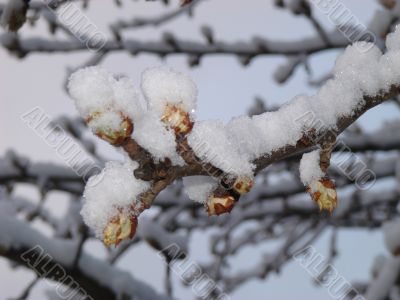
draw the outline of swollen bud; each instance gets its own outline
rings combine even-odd
[[[131,135],[133,131],[133,123],[131,119],[123,114],[122,112],[107,111],[105,112],[98,112],[92,113],[87,119],[86,117],[86,122],[93,131],[97,136],[113,145],[118,146],[123,144]]]
[[[230,213],[233,208],[235,204],[235,200],[233,196],[227,194],[221,196],[211,195],[206,202],[205,205],[207,211],[209,216],[220,215],[226,213]]]
[[[233,185],[233,189],[239,194],[242,195],[249,193],[254,184],[253,178],[246,176],[239,176],[235,181]]]
[[[314,201],[318,203],[320,211],[325,210],[329,211],[331,214],[337,205],[337,194],[335,185],[331,179],[324,178],[314,182],[308,187],[307,186],[307,191],[311,196]]]
[[[126,216],[122,214],[120,214],[114,218],[109,222],[104,230],[103,235],[103,241],[105,245],[109,246],[113,245],[118,246],[121,241],[129,239],[132,239],[136,232],[137,224],[137,217],[134,215],[130,216]]]
[[[193,127],[193,123],[190,117],[190,114],[183,109],[176,105],[167,104],[164,113],[161,118],[161,121],[169,127],[169,128],[173,129],[176,135],[185,135],[191,131]]]
[[[193,0],[181,0],[180,3],[181,8],[182,7],[191,3],[192,3]]]
[[[396,0],[380,0],[380,3],[385,7],[390,10],[391,9],[393,9],[396,5]]]

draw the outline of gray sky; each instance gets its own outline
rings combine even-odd
[[[219,118],[225,120],[244,113],[257,94],[264,97],[268,103],[281,104],[300,93],[314,93],[307,85],[303,68],[299,68],[293,78],[284,86],[275,85],[271,77],[276,67],[285,60],[281,57],[258,57],[249,66],[243,69],[235,56],[208,56],[203,58],[200,66],[193,69],[187,67],[185,55],[172,56],[162,61],[157,57],[145,54],[133,57],[125,53],[117,53],[109,56],[102,64],[111,71],[129,75],[139,84],[140,73],[148,67],[165,63],[192,76],[199,87],[198,119]],[[4,50],[0,48],[0,97],[1,101],[0,120],[0,154],[11,148],[36,160],[48,160],[63,164],[52,149],[21,122],[20,116],[38,105],[52,118],[63,114],[76,115],[73,105],[62,88],[67,67],[75,67],[83,63],[88,57],[87,53],[50,55],[34,54],[20,61],[11,56]],[[164,27],[165,31],[172,31],[181,38],[200,39],[199,26],[206,24],[214,29],[216,37],[225,41],[248,40],[256,35],[283,40],[314,34],[312,27],[302,17],[294,17],[285,12],[274,10],[270,0],[254,0],[240,1],[224,0],[208,1],[197,8],[193,22],[184,16]],[[295,263],[290,263],[279,276],[272,275],[265,281],[252,281],[232,295],[233,300],[247,298],[255,300],[270,299],[278,300],[301,299],[315,300],[330,299],[324,288],[316,289],[306,271]],[[366,231],[343,231],[338,235],[342,253],[335,266],[347,280],[367,280],[374,255],[385,252],[380,234]],[[155,2],[128,1],[123,9],[116,8],[103,0],[92,2],[88,17],[104,31],[108,32],[105,24],[116,16],[120,17],[157,15],[165,8]],[[144,245],[136,248],[120,261],[120,266],[162,291],[162,274],[159,270],[162,264],[151,249]],[[20,290],[31,276],[22,270],[10,271],[6,262],[0,258],[0,289],[4,298],[18,295]],[[399,111],[390,105],[383,105],[366,114],[361,123],[368,129],[376,128],[385,119],[398,118]],[[371,1],[343,1],[362,22],[366,22],[377,6]],[[314,57],[310,62],[316,76],[330,70],[338,52],[331,51]],[[245,267],[255,264],[261,251],[269,251],[269,244],[256,249],[248,248],[239,254],[236,263]],[[134,30],[129,36],[150,40],[158,40],[161,32],[153,28]],[[202,248],[204,236],[199,235],[192,243],[193,257],[200,260],[206,259]],[[39,24],[34,29],[24,28],[23,35],[44,33],[45,27]],[[44,283],[34,289],[30,299],[39,300],[46,286]],[[99,141],[105,154],[111,158],[118,158],[111,146]],[[65,196],[58,193],[52,195],[50,206],[66,202]],[[326,254],[329,233],[315,245],[319,250]],[[16,192],[37,196],[32,189],[22,188]],[[190,298],[192,293],[188,290],[179,292],[182,299]],[[88,248],[99,250],[97,242],[91,242]],[[318,15],[323,24],[330,26],[324,15]]]

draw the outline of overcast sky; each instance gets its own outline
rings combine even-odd
[[[256,95],[262,96],[269,103],[282,104],[298,94],[315,92],[307,86],[304,68],[299,68],[293,78],[283,87],[273,82],[272,73],[285,59],[281,57],[258,57],[247,67],[242,67],[235,56],[208,56],[203,58],[199,67],[191,69],[186,65],[187,57],[178,55],[162,60],[155,56],[143,54],[134,57],[126,53],[116,53],[109,56],[102,64],[112,72],[130,75],[139,86],[140,74],[145,68],[162,64],[166,64],[191,75],[199,87],[198,119],[219,118],[225,120],[244,113]],[[65,54],[33,54],[21,61],[0,48],[0,97],[1,101],[0,118],[0,154],[11,148],[36,160],[54,161],[64,165],[52,149],[21,122],[19,116],[39,105],[52,118],[65,114],[76,115],[75,109],[62,87],[66,74],[66,68],[79,66],[89,57],[87,53]],[[179,37],[200,40],[199,27],[208,24],[214,29],[216,38],[226,41],[249,40],[256,35],[282,40],[288,40],[314,34],[313,28],[302,17],[294,17],[286,12],[275,10],[272,6],[272,0],[249,0],[243,1],[221,0],[208,0],[196,9],[193,21],[185,15],[163,27],[167,31],[172,31]],[[265,281],[251,281],[232,295],[232,300],[248,298],[255,300],[269,299],[282,300],[301,299],[315,300],[330,299],[325,290],[315,288],[309,275],[295,263],[290,263],[279,276],[272,275]],[[384,251],[380,234],[366,231],[353,231],[339,233],[341,254],[336,265],[340,273],[349,281],[367,280],[373,257]],[[87,15],[100,29],[108,34],[107,23],[116,18],[157,15],[167,8],[155,2],[127,1],[123,9],[118,9],[104,0],[93,1]],[[136,276],[149,282],[162,292],[162,263],[148,247],[142,246],[136,248],[120,261],[120,267],[129,270]],[[10,270],[5,260],[0,259],[0,290],[3,297],[17,296],[20,290],[32,276],[21,270],[16,272]],[[366,114],[361,123],[369,130],[377,127],[384,120],[398,118],[400,112],[391,105],[383,105]],[[373,1],[343,1],[362,22],[366,22],[377,7]],[[332,68],[337,51],[316,55],[310,62],[316,77]],[[237,256],[238,265],[255,265],[261,251],[268,251],[269,245],[256,249],[248,248]],[[134,31],[128,35],[145,40],[158,40],[162,33],[153,27]],[[202,250],[204,237],[200,232],[192,243],[193,257],[202,260],[206,259]],[[46,285],[42,284],[34,289],[30,299],[41,300]],[[45,33],[45,26],[39,24],[34,29],[24,28],[23,35]],[[319,250],[326,254],[329,233],[316,244]],[[111,158],[118,157],[110,146],[99,142],[105,154]],[[65,195],[53,193],[53,205],[66,202]],[[21,188],[18,192],[37,197],[33,189]],[[190,290],[180,292],[181,299],[188,299],[192,296]],[[324,25],[331,26],[323,15],[317,15]],[[89,247],[99,249],[94,241]],[[175,4],[166,9],[173,9]]]

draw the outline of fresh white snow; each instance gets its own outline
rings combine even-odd
[[[134,124],[135,128],[132,137],[138,144],[151,153],[156,161],[160,161],[167,157],[169,158],[174,165],[183,165],[184,163],[183,159],[177,154],[175,136],[173,132],[167,128],[165,126],[155,114],[153,111],[148,111]]]
[[[309,186],[314,182],[318,181],[319,180],[325,175],[322,171],[320,167],[320,149],[312,151],[313,152],[303,154],[302,158],[300,162],[300,178],[302,182],[305,186]]]
[[[131,206],[138,205],[138,196],[149,188],[149,183],[135,178],[133,172],[138,166],[138,162],[126,161],[125,163],[115,162],[108,162],[101,173],[90,178],[85,188],[84,197],[84,203],[81,213],[86,224],[95,231],[96,236],[102,237],[103,231],[109,221],[120,213],[124,214],[128,216],[133,213]]]
[[[316,95],[299,95],[276,111],[250,117],[244,116],[234,118],[226,124],[219,120],[197,121],[188,137],[188,142],[197,156],[204,162],[210,163],[235,177],[252,176],[254,168],[253,160],[261,156],[267,156],[284,147],[296,145],[300,138],[317,124],[322,126],[314,128],[317,132],[335,128],[338,119],[351,115],[364,102],[363,97],[377,95],[388,90],[394,84],[398,85],[400,81],[400,28],[388,36],[387,43],[388,51],[384,54],[375,46],[360,42],[350,45],[337,60],[333,72],[333,78],[325,83]],[[109,128],[118,124],[118,119],[111,114],[119,110],[128,115],[134,121],[134,130],[132,137],[158,161],[168,158],[176,165],[184,165],[183,161],[176,150],[176,138],[173,132],[160,120],[168,104],[177,106],[191,114],[191,118],[196,107],[197,95],[196,85],[188,76],[164,67],[150,68],[142,74],[141,90],[147,102],[147,109],[140,106],[139,95],[128,78],[118,79],[100,67],[89,67],[72,74],[69,84],[69,91],[83,117],[98,111],[107,111],[98,122],[108,124]],[[116,212],[117,205],[126,205],[145,189],[148,185],[135,179],[132,170],[135,166],[130,166],[130,172],[125,171],[129,168],[111,163],[104,172],[104,183],[86,190],[86,202],[83,213],[87,222],[97,228],[96,232],[100,232],[110,215],[110,211]],[[319,150],[303,155],[300,166],[301,181],[308,186],[325,176],[319,166]],[[184,179],[185,186],[190,198],[203,203],[214,186],[213,179],[199,178]],[[125,187],[116,191],[110,183],[115,181]]]
[[[204,204],[208,198],[218,185],[218,182],[214,178],[207,176],[192,176],[183,178],[184,189],[186,193],[190,199],[196,202],[202,203]]]
[[[87,67],[72,74],[69,80],[68,87],[69,92],[74,101],[77,108],[82,117],[87,118],[91,113],[102,111],[112,106],[114,101],[114,94],[113,85],[116,81],[112,74],[103,68],[99,67]]]
[[[186,75],[175,71],[166,67],[156,67],[145,70],[142,75],[142,81],[141,85],[143,93],[148,103],[149,109],[155,112],[159,116],[163,115],[166,105],[171,104],[179,106],[187,112],[192,113],[195,111],[198,91],[194,82]]]
[[[243,175],[252,175],[253,166],[250,161],[247,160],[245,156],[241,155],[238,144],[230,140],[227,133],[226,128],[222,121],[213,120],[207,121],[197,122],[188,138],[189,144],[196,154],[202,161],[210,163],[228,173],[236,176]]]

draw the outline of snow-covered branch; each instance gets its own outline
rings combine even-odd
[[[400,15],[400,1],[378,1],[384,6],[372,18],[367,29],[377,35],[376,45],[359,41],[353,45],[338,31],[325,29],[314,15],[313,6],[302,0],[276,1],[276,5],[309,22],[315,32],[308,36],[285,41],[259,37],[232,43],[217,35],[209,25],[200,28],[205,41],[180,38],[176,32],[166,32],[160,40],[138,40],[127,31],[147,26],[161,26],[187,13],[191,15],[201,0],[195,0],[180,8],[152,17],[139,17],[113,22],[107,42],[80,67],[69,70],[68,91],[80,115],[80,119],[59,118],[55,122],[67,132],[103,170],[90,172],[91,179],[81,177],[69,168],[51,163],[34,162],[11,151],[0,157],[0,255],[17,264],[33,268],[21,255],[27,252],[37,258],[42,249],[54,258],[48,269],[58,265],[95,299],[168,299],[137,279],[142,275],[133,268],[135,278],[115,266],[144,243],[147,251],[159,251],[171,245],[179,245],[179,256],[170,256],[166,251],[158,253],[160,260],[166,259],[165,294],[172,295],[171,267],[189,258],[198,233],[204,231],[210,249],[197,266],[225,292],[233,293],[251,281],[281,271],[295,253],[332,230],[328,262],[334,263],[338,251],[336,233],[345,229],[383,229],[389,257],[374,265],[371,283],[360,285],[359,291],[369,299],[396,299],[399,294],[399,231],[400,123],[393,121],[372,132],[365,132],[356,121],[375,106],[398,99],[400,92],[400,30],[392,30]],[[331,71],[319,81],[314,95],[300,95],[280,107],[265,107],[261,101],[246,115],[235,117],[227,123],[217,120],[197,120],[196,115],[198,90],[194,81],[184,74],[166,67],[145,69],[139,87],[130,78],[112,74],[98,65],[108,55],[118,52],[153,54],[160,57],[176,54],[188,56],[190,66],[196,66],[204,56],[233,55],[246,65],[259,56],[284,56],[288,60],[275,72],[275,80],[282,83],[290,78],[298,66],[304,66],[309,77],[320,77],[311,71],[313,54],[346,48]],[[6,27],[12,25],[19,33],[36,20],[44,20],[54,34],[58,29],[67,35],[46,38],[0,32],[0,45],[20,58],[33,53],[71,53],[88,51],[48,8],[43,1],[18,1],[0,4],[0,14]],[[99,138],[113,146],[122,157],[121,161],[106,162],[92,138],[86,134],[88,128]],[[268,243],[268,252],[252,258],[254,265],[239,265],[238,257],[249,248],[264,249]],[[69,202],[61,217],[50,209],[53,199],[61,195],[68,199],[56,199],[56,204]],[[20,298],[27,297],[39,278],[28,283]],[[102,259],[89,255],[93,248],[104,250]],[[20,196],[28,185],[37,197]],[[43,278],[60,281],[52,272],[45,272]],[[365,169],[374,176],[357,178]],[[212,292],[209,298],[215,300],[221,294]],[[31,113],[31,124],[40,121]],[[52,1],[55,6],[71,0]]]
[[[106,244],[119,244],[121,240],[132,237],[136,230],[137,218],[144,209],[150,208],[158,194],[175,180],[182,177],[197,176],[197,180],[185,181],[189,196],[205,205],[209,215],[219,215],[231,211],[240,196],[249,192],[253,184],[253,176],[268,166],[296,153],[318,146],[322,147],[315,158],[305,153],[300,168],[302,180],[321,209],[333,210],[336,205],[335,185],[326,175],[337,136],[368,110],[400,93],[400,80],[397,70],[400,59],[399,44],[400,30],[387,37],[387,51],[384,55],[375,45],[361,42],[347,48],[345,52],[337,61],[334,71],[334,78],[329,80],[315,96],[299,96],[276,111],[250,117],[245,116],[234,118],[225,125],[219,121],[208,121],[196,122],[194,112],[196,105],[197,90],[194,82],[184,75],[165,68],[153,68],[144,72],[141,87],[148,106],[143,106],[128,78],[116,78],[105,70],[97,67],[82,69],[71,76],[69,90],[79,112],[96,135],[113,145],[126,151],[128,161],[123,164],[109,164],[101,174],[92,178],[86,189],[86,202],[83,212],[87,224],[96,229],[97,236],[104,237]],[[129,230],[124,233],[119,232],[122,226],[129,226]],[[119,196],[108,195],[108,191],[115,191]]]
[[[233,43],[218,41],[212,44],[205,44],[201,42],[182,40],[172,35],[168,35],[168,40],[164,41],[152,41],[147,42],[131,39],[126,39],[122,41],[115,41],[109,40],[97,50],[104,52],[123,51],[134,54],[147,53],[158,55],[163,57],[173,54],[185,54],[198,56],[230,54],[240,57],[248,57],[252,58],[263,55],[293,55],[310,54],[331,49],[342,48],[346,47],[350,42],[337,31],[329,33],[333,41],[332,45],[328,46],[317,37],[303,38],[296,41],[277,41],[259,37],[255,38],[251,41],[245,41]],[[51,40],[38,37],[33,39],[33,37],[21,39],[19,37],[9,34],[1,34],[0,39],[1,45],[12,53],[23,53],[26,55],[31,53],[74,52],[83,51],[87,49],[86,45],[74,40]]]
[[[84,252],[79,257],[77,266],[73,266],[78,241],[49,238],[22,222],[17,220],[12,216],[7,215],[2,212],[0,219],[0,239],[1,255],[11,260],[30,268],[34,271],[39,272],[41,277],[52,280],[63,282],[69,274],[89,295],[95,299],[118,299],[121,297],[127,297],[142,300],[150,300],[171,299],[157,294],[154,290],[147,285],[135,279],[128,273],[120,270]],[[39,260],[47,254],[49,255],[45,260]],[[53,257],[49,262],[48,257]]]

